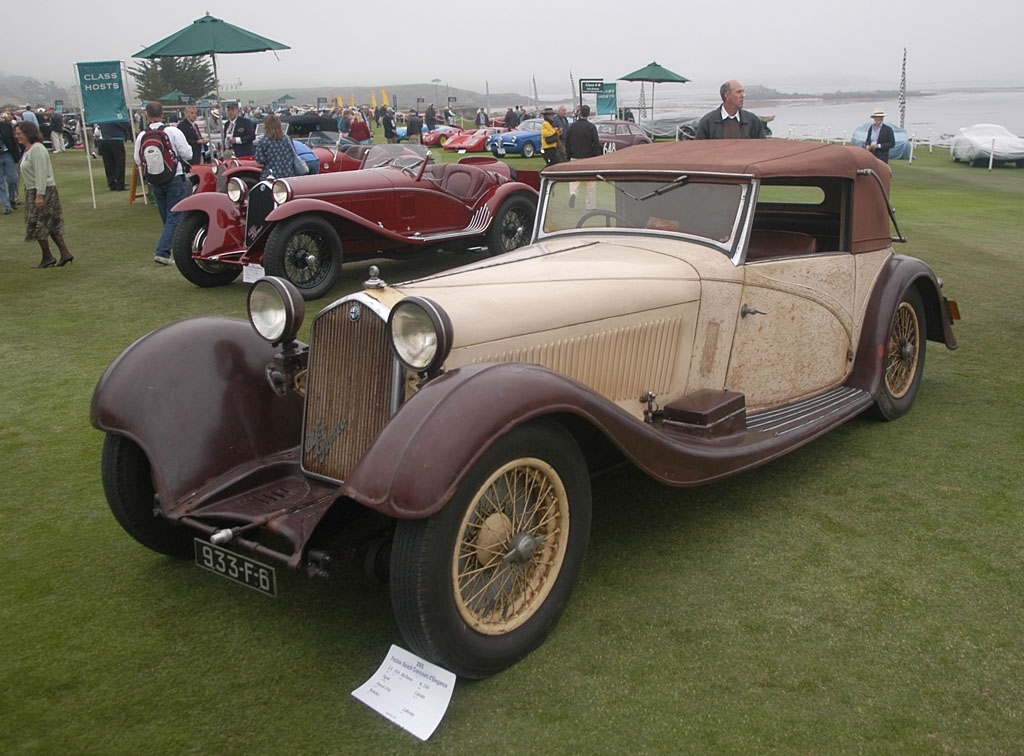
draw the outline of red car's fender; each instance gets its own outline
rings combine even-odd
[[[237,468],[258,466],[259,461],[300,445],[303,398],[291,391],[281,398],[271,389],[264,372],[278,350],[259,337],[247,321],[221,317],[199,317],[172,323],[140,338],[121,353],[104,372],[94,392],[91,407],[91,422],[96,429],[133,439],[147,455],[162,502],[167,505],[187,495],[211,479]],[[170,401],[168,397],[178,397],[186,401]]]
[[[175,205],[173,211],[178,212],[198,211],[205,213],[209,219],[207,237],[203,247],[204,256],[218,254],[227,251],[239,251],[244,249],[245,218],[238,204],[232,201],[224,192],[205,192],[191,195]]]
[[[508,182],[497,187],[492,195],[486,200],[486,204],[491,211],[492,217],[496,215],[499,209],[506,199],[513,195],[519,194],[532,201],[535,209],[538,201],[538,194],[527,185],[520,182]]]
[[[926,336],[929,341],[943,343],[951,350],[958,346],[951,327],[952,323],[948,304],[941,292],[941,287],[933,271],[919,259],[895,254],[880,273],[868,304],[858,346],[856,361],[846,385],[867,391],[873,398],[879,395],[884,377],[885,359],[891,325],[897,306],[910,288],[916,288],[925,308]]]

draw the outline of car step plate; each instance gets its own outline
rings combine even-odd
[[[200,567],[271,597],[277,597],[276,572],[274,568],[200,539],[194,539],[196,564]]]

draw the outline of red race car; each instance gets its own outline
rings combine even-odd
[[[445,151],[470,152],[482,152],[486,151],[489,138],[493,135],[509,130],[501,127],[485,127],[471,131],[467,131],[448,140],[444,147]]]
[[[200,287],[227,285],[247,268],[247,280],[265,274],[286,278],[297,287],[305,299],[321,298],[335,285],[343,260],[394,254],[398,256],[418,250],[487,247],[492,255],[524,246],[531,237],[538,199],[539,172],[513,169],[498,159],[476,157],[452,164],[434,164],[422,145],[375,144],[365,155],[361,170],[261,181],[251,185],[244,176],[231,176],[226,191],[197,193],[176,204],[173,210],[184,213],[171,246],[175,262],[184,277]]]
[[[437,146],[446,147],[448,141],[453,137],[463,133],[463,129],[455,126],[439,125],[432,131],[423,132],[421,137],[423,146]]]

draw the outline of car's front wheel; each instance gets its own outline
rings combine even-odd
[[[241,268],[194,256],[202,252],[208,234],[209,220],[205,213],[197,211],[189,211],[184,215],[175,231],[172,243],[172,252],[176,267],[188,281],[198,286],[206,288],[227,285],[236,279],[241,272]]]
[[[299,215],[281,222],[272,230],[266,243],[263,264],[268,275],[286,278],[298,288],[304,299],[310,300],[322,297],[330,291],[339,276],[342,262],[342,245],[337,233],[328,220],[312,215]]]
[[[532,158],[536,153],[536,149],[532,142],[527,142],[523,144],[521,152],[522,158]]]
[[[523,246],[530,241],[536,214],[536,202],[522,195],[515,195],[505,200],[498,210],[487,235],[488,250],[490,255],[500,254]]]
[[[500,440],[478,461],[447,506],[425,520],[399,520],[393,544],[390,573],[392,601],[398,625],[413,651],[466,678],[484,678],[517,662],[541,643],[561,615],[582,566],[591,523],[590,484],[585,460],[574,438],[559,424],[542,421],[519,427]]]
[[[926,325],[924,309],[920,295],[916,289],[911,288],[906,291],[894,313],[886,345],[882,386],[872,410],[876,418],[883,420],[892,420],[902,416],[909,411],[918,391],[924,367],[926,340]]]
[[[109,506],[115,518],[125,531],[141,544],[154,551],[177,558],[187,558],[193,555],[193,535],[187,531],[154,514],[155,506],[155,489],[148,459],[142,450],[134,441],[119,435],[107,434],[103,445],[101,471],[104,489]]]

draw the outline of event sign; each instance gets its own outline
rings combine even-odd
[[[122,78],[120,61],[107,61],[103,62],[81,62],[76,64],[84,112],[85,122],[90,124],[129,120],[129,115]]]
[[[596,94],[597,115],[609,115],[616,116],[617,112],[617,83],[603,83],[601,90]]]
[[[439,724],[449,705],[456,681],[455,674],[429,662],[396,645],[392,645],[376,673],[361,686],[352,692],[353,696],[386,718],[423,741],[427,740]]]

